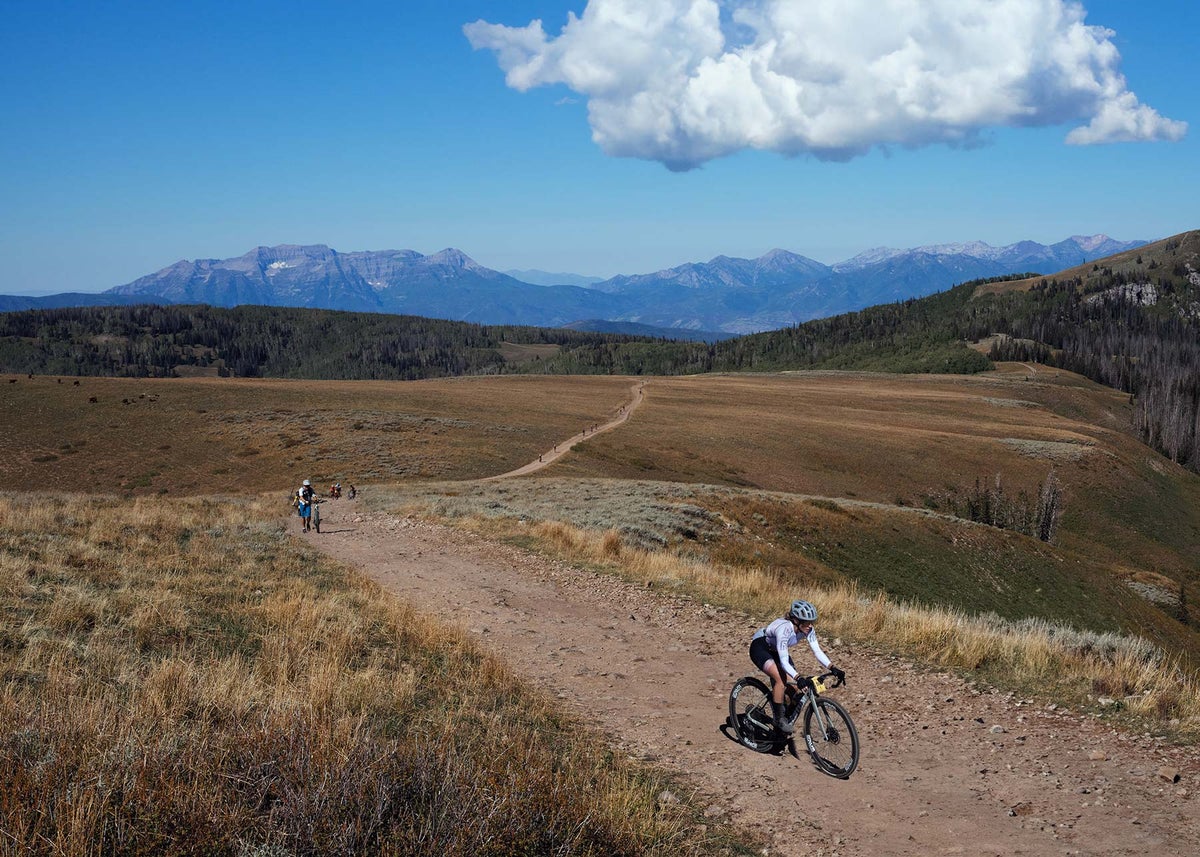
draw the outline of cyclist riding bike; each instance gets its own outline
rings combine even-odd
[[[807,601],[797,600],[792,603],[787,615],[758,630],[752,638],[749,651],[750,657],[755,666],[772,679],[772,695],[771,704],[774,726],[781,734],[793,733],[793,726],[783,715],[785,690],[788,685],[797,687],[809,680],[799,675],[790,657],[789,648],[797,644],[801,638],[807,641],[817,661],[840,681],[845,681],[845,672],[833,665],[818,643],[814,627],[817,620],[817,609]]]

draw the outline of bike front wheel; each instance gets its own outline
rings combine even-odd
[[[851,775],[857,766],[859,758],[859,740],[854,724],[845,709],[835,699],[817,698],[804,711],[803,736],[808,752],[819,769],[830,776],[845,779]]]
[[[770,706],[771,692],[763,682],[753,677],[745,677],[735,683],[729,697],[729,723],[743,745],[760,753],[774,752],[779,743],[775,733]]]

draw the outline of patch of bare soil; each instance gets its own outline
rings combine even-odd
[[[917,669],[910,663],[824,637],[824,648],[848,673],[848,686],[833,692],[854,716],[863,745],[859,769],[847,782],[826,777],[805,760],[755,754],[726,737],[727,693],[734,680],[753,671],[746,649],[757,624],[747,617],[572,567],[445,527],[363,510],[359,504],[340,499],[323,505],[323,533],[305,535],[314,546],[368,574],[391,593],[446,621],[468,628],[488,648],[631,754],[678,773],[701,794],[708,817],[729,819],[771,842],[771,852],[858,855],[994,854],[1175,855],[1200,853],[1196,793],[1200,778],[1200,756],[1194,748],[1171,747],[1149,736],[1120,734],[1095,719],[1031,704],[1017,697],[975,688],[954,676]],[[802,670],[816,665],[803,647],[797,650]]]

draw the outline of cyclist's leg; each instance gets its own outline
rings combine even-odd
[[[758,638],[752,642],[750,653],[755,666],[770,677],[772,682],[772,694],[771,705],[774,724],[779,731],[786,734],[792,731],[792,726],[784,719],[784,707],[783,703],[786,684],[777,653],[773,651],[763,638]]]
[[[784,693],[786,685],[785,681],[780,672],[778,662],[771,660],[765,665],[763,671],[772,679],[772,701],[781,704],[784,700]]]
[[[794,731],[794,726],[785,716],[784,696],[786,684],[777,661],[770,661],[764,667],[764,672],[771,676],[773,684],[771,705],[773,722],[777,730],[784,735],[788,735]]]

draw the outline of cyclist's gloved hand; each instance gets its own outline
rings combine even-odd
[[[830,673],[831,673],[838,679],[839,683],[844,683],[846,675],[845,671],[835,666],[832,665],[828,668]]]

